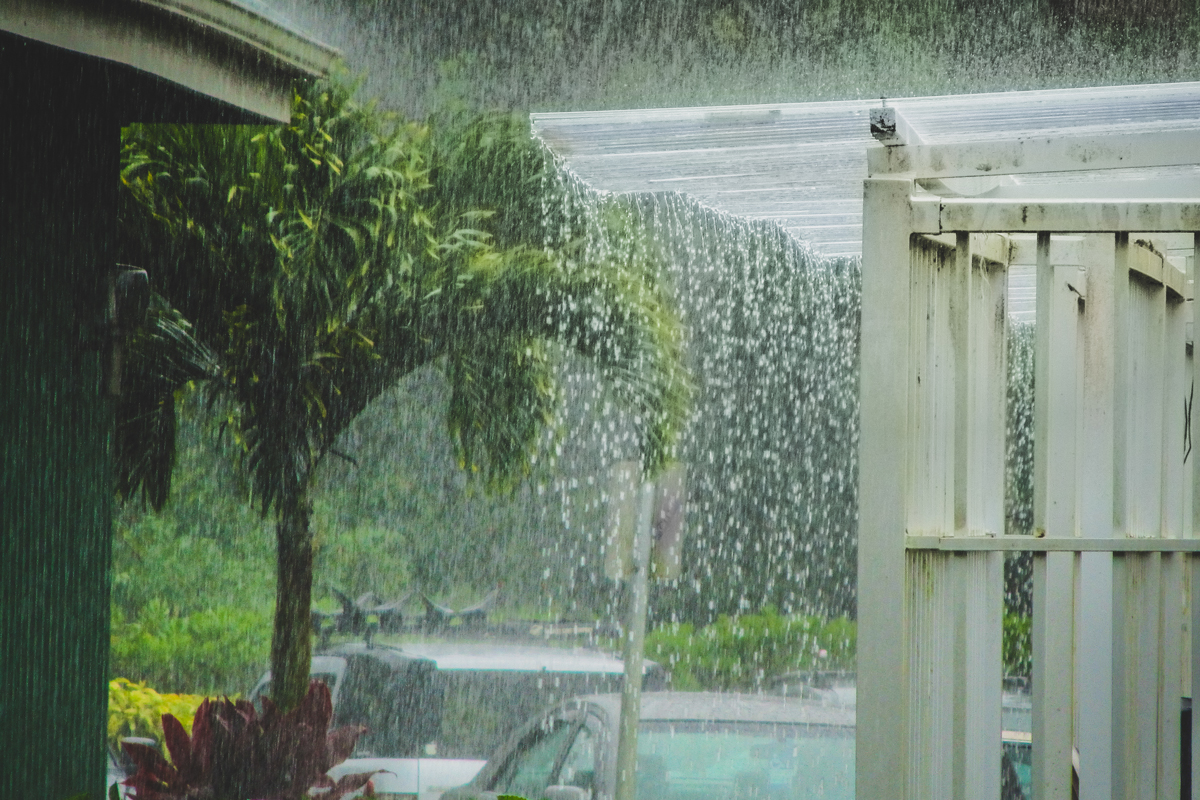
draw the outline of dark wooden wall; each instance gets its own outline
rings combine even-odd
[[[112,270],[121,124],[129,120],[250,121],[243,113],[136,70],[0,33],[0,148],[0,393],[0,720],[0,799],[60,800],[84,791],[99,799],[105,788],[112,490],[110,455],[113,425],[112,401],[101,393],[99,325],[104,319],[107,275]]]

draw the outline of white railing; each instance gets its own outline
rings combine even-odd
[[[1057,196],[1053,187],[1016,185],[1002,177],[1032,172],[1157,166],[1200,162],[1200,142],[1171,133],[925,145],[893,108],[872,112],[882,143],[871,151],[864,197],[858,632],[858,797],[873,800],[998,799],[1000,791],[1002,557],[1006,549],[1034,552],[1033,716],[1034,798],[1071,800],[1075,757],[1082,800],[1180,797],[1180,702],[1200,679],[1192,637],[1200,612],[1189,588],[1200,583],[1200,525],[1193,525],[1196,454],[1188,455],[1192,375],[1190,271],[1200,239],[1200,190],[1195,197],[1127,200],[1106,184],[1103,197]],[[1035,537],[1004,536],[1004,466],[1007,269],[1022,264],[1036,267]],[[1191,258],[1170,258],[1139,239],[1184,232]],[[955,180],[982,178],[999,187],[984,197],[954,196]]]

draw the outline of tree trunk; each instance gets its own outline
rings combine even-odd
[[[277,588],[271,658],[272,682],[272,699],[285,711],[296,707],[307,691],[312,650],[311,633],[311,608],[313,572],[313,550],[310,526],[311,508],[307,486],[302,484],[294,496],[282,498],[278,510],[276,531],[277,539]]]

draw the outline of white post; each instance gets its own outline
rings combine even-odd
[[[655,485],[653,481],[645,481],[642,486],[633,553],[632,574],[628,577],[629,601],[629,612],[624,645],[624,677],[618,738],[616,800],[633,800],[636,796],[637,732],[640,712],[643,671],[645,630],[648,604],[648,575],[653,532],[653,512],[655,496]]]
[[[1184,403],[1187,397],[1184,304],[1182,297],[1164,289],[1158,293],[1164,308],[1161,342],[1164,375],[1162,386],[1162,522],[1160,536],[1177,540],[1184,534],[1183,504],[1184,494]],[[1161,556],[1162,576],[1160,652],[1158,797],[1162,800],[1180,797],[1182,665],[1185,648],[1183,640],[1183,588],[1186,557],[1178,552]]]
[[[926,238],[911,242],[910,270],[909,353],[911,376],[909,384],[908,500],[907,529],[946,538],[966,529],[968,453],[968,429],[969,245],[960,241],[964,254]],[[909,700],[910,760],[909,791],[912,798],[950,800],[960,796],[965,782],[966,673],[968,656],[963,646],[966,622],[963,610],[967,587],[962,568],[967,556],[929,551],[908,556],[908,605],[910,673]]]
[[[1197,706],[1200,701],[1200,600],[1197,596],[1200,591],[1200,558],[1193,556],[1189,558],[1189,588],[1191,648],[1190,657],[1190,693],[1192,701],[1191,732],[1191,784],[1193,796],[1200,785],[1200,710]],[[1196,411],[1193,399],[1191,409],[1191,432],[1193,447],[1189,457],[1191,466],[1188,476],[1192,482],[1191,501],[1191,536],[1200,538],[1200,452],[1195,445],[1198,427],[1194,422]],[[1192,335],[1194,341],[1197,319],[1195,308],[1195,278],[1200,262],[1200,231],[1193,234],[1193,256],[1188,262],[1188,278],[1192,288]],[[1195,349],[1193,344],[1191,375],[1195,381]],[[1189,389],[1189,397],[1194,398],[1194,381]]]
[[[905,179],[871,179],[865,180],[862,276],[862,314],[860,359],[859,532],[858,559],[858,707],[856,733],[856,796],[865,800],[904,800],[909,769],[907,700],[909,686],[905,581],[906,477],[908,440],[910,248],[912,182]]]
[[[1079,526],[1082,537],[1110,539],[1113,535],[1113,455],[1114,241],[1111,234],[1093,234],[1083,238],[1080,261],[1086,266],[1088,279],[1084,308],[1082,347],[1083,383],[1080,397],[1079,482]],[[1077,693],[1079,700],[1080,800],[1109,800],[1112,796],[1112,720],[1113,554],[1097,552],[1080,554],[1080,619]]]
[[[1050,263],[1050,233],[1038,233],[1037,252],[1037,318],[1035,368],[1035,528],[1039,535],[1063,537],[1076,535],[1076,350],[1077,301],[1065,284],[1066,271]],[[1073,680],[1076,553],[1047,553],[1034,556],[1033,685],[1033,787],[1036,800],[1071,800],[1074,705]]]
[[[1162,394],[1161,311],[1153,290],[1130,278],[1130,265],[1139,257],[1126,234],[1116,234],[1115,325],[1116,338],[1114,470],[1114,519],[1119,536],[1135,537],[1160,534],[1162,518]],[[1143,800],[1157,797],[1158,776],[1161,645],[1161,556],[1157,553],[1114,555],[1114,605],[1113,685],[1114,699],[1113,788],[1115,796]]]
[[[974,535],[1003,533],[1003,512],[1006,363],[1005,269],[974,256],[973,239],[982,244],[982,237],[960,232],[956,240],[957,307],[954,315],[956,408],[955,413],[955,535]],[[994,800],[1000,795],[1001,717],[1001,621],[1003,606],[1003,555],[997,552],[957,556],[953,567],[957,578],[951,584],[956,612],[955,645],[953,797],[971,800]]]

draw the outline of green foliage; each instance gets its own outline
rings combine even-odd
[[[1002,627],[1002,660],[1004,676],[1031,676],[1032,641],[1031,639],[1032,617],[1026,615],[1007,613],[1003,616]]]
[[[492,486],[529,471],[539,428],[549,420],[557,398],[541,340],[556,340],[598,361],[642,421],[648,467],[662,463],[681,423],[687,383],[679,364],[678,324],[641,271],[630,275],[617,263],[568,263],[521,245],[516,212],[504,215],[509,250],[496,250],[488,232],[460,224],[483,224],[490,211],[467,205],[500,188],[489,184],[472,193],[463,186],[480,179],[482,162],[505,165],[499,178],[537,177],[525,128],[510,120],[474,127],[441,169],[432,168],[428,129],[353,103],[351,88],[335,82],[297,98],[293,125],[259,129],[213,126],[136,126],[126,130],[122,180],[124,245],[143,259],[181,265],[156,272],[164,292],[218,354],[221,376],[215,387],[235,400],[233,418],[258,501],[268,510],[280,491],[296,492],[351,419],[396,379],[447,354],[454,389],[449,423],[464,467],[483,472]],[[431,193],[433,174],[446,176],[444,191]],[[598,337],[596,321],[608,324]]]
[[[799,615],[785,616],[768,607],[758,614],[723,615],[714,623],[696,630],[690,623],[673,623],[660,627],[647,635],[645,655],[671,670],[673,688],[680,690],[736,690],[757,688],[766,679],[791,671],[811,669],[834,670],[854,669],[855,662],[856,625],[846,618],[823,619]]]
[[[195,326],[195,338],[215,354],[216,365],[205,389],[224,406],[258,508],[277,517],[278,577],[272,657],[277,689],[286,707],[298,702],[308,664],[313,555],[311,491],[318,467],[354,419],[390,386],[422,367],[440,364],[451,385],[447,423],[458,463],[494,490],[513,490],[530,475],[558,402],[550,347],[552,343],[591,359],[633,415],[647,472],[656,472],[669,456],[686,414],[689,386],[683,366],[678,321],[646,271],[603,259],[576,260],[549,253],[539,241],[498,249],[483,226],[492,211],[456,206],[456,193],[436,195],[429,128],[355,103],[353,87],[335,79],[294,95],[292,123],[275,127],[136,125],[123,132],[121,230],[124,261],[155,265],[161,293]],[[168,453],[171,448],[141,436],[137,447],[119,451],[130,496],[156,472],[134,468],[144,452]],[[510,125],[496,146],[476,144],[465,151],[495,153],[518,145]],[[151,496],[159,506],[167,485],[156,483]]]
[[[387,528],[364,524],[335,534],[327,534],[317,522],[315,570],[322,585],[335,587],[353,597],[372,590],[381,598],[395,599],[411,585],[412,575],[408,562],[409,548],[405,536]],[[340,604],[332,607],[340,610]]]
[[[422,351],[408,312],[420,289],[413,281],[413,264],[437,261],[439,243],[427,210],[416,196],[428,188],[428,130],[351,102],[352,88],[335,82],[295,99],[293,124],[275,127],[150,125],[128,128],[124,136],[122,229],[127,247],[143,262],[174,263],[154,271],[163,294],[195,325],[196,335],[217,353],[221,373],[213,388],[232,400],[232,423],[244,452],[244,464],[264,513],[283,495],[294,496],[346,423],[393,378],[421,363]]]
[[[151,738],[163,742],[162,715],[171,714],[189,731],[196,711],[204,699],[202,695],[160,693],[151,688],[144,682],[136,683],[123,678],[114,678],[109,685],[108,721],[107,734],[109,747],[115,749],[123,737]]]
[[[176,454],[177,400],[190,383],[216,377],[217,366],[212,353],[193,337],[190,324],[159,296],[153,295],[144,324],[128,334],[124,341],[125,359],[123,385],[117,415],[119,421],[115,442],[117,473],[116,495],[130,499],[141,489],[143,499],[160,511],[167,501]]]
[[[134,621],[126,621],[119,608],[114,608],[110,655],[110,673],[155,686],[205,695],[234,695],[247,690],[261,673],[269,652],[270,614],[232,606],[220,606],[186,615],[173,614],[165,602],[151,601]]]

